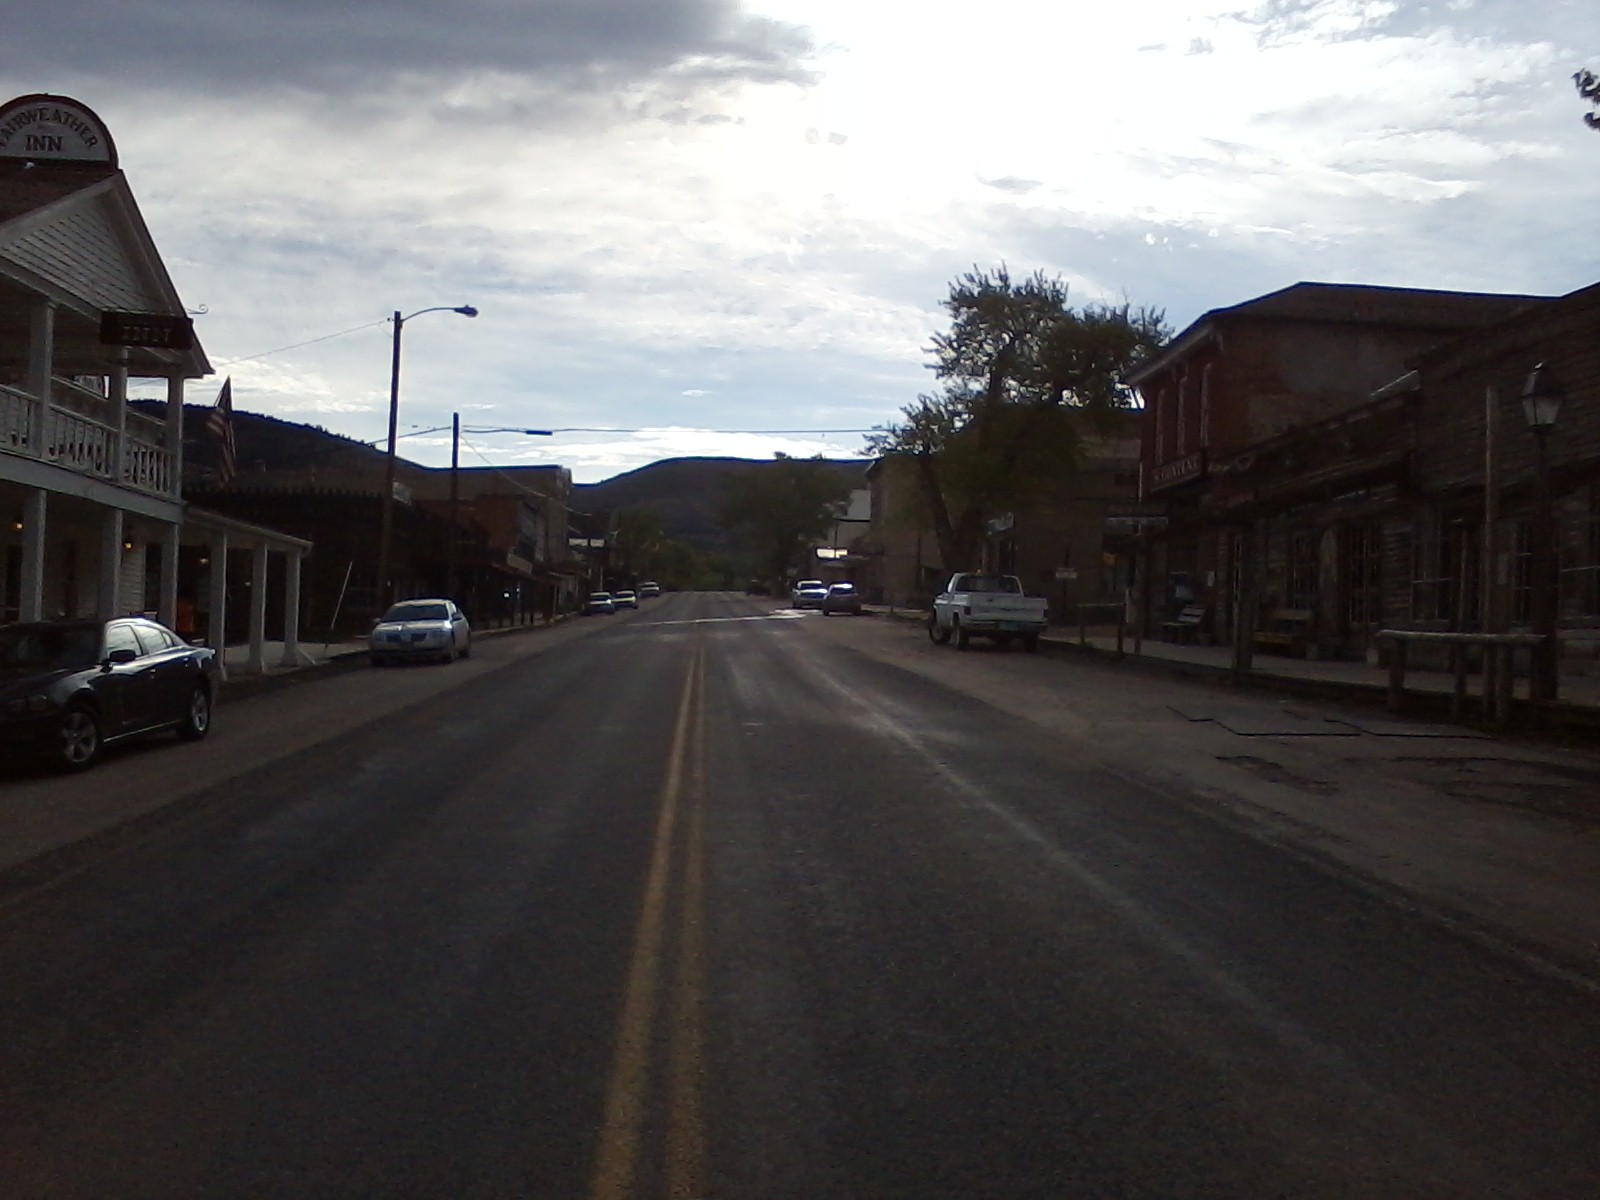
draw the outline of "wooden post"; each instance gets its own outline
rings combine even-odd
[[[1402,638],[1391,638],[1387,704],[1388,712],[1397,713],[1402,710],[1404,702],[1404,684],[1407,654],[1407,642]]]

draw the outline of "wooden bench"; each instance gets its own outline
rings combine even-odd
[[[1263,627],[1255,632],[1254,639],[1256,646],[1263,649],[1272,648],[1293,656],[1303,656],[1311,641],[1311,627],[1314,617],[1312,610],[1290,609],[1277,609],[1269,614]]]
[[[1206,609],[1204,605],[1189,605],[1181,609],[1175,619],[1161,623],[1164,638],[1176,642],[1194,641],[1205,619]]]

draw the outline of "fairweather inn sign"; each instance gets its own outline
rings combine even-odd
[[[0,158],[96,164],[116,167],[115,147],[102,121],[87,106],[69,98],[45,94],[36,94],[16,98],[0,107]]]

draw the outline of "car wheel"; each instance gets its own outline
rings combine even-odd
[[[57,764],[68,770],[82,770],[90,767],[100,755],[102,744],[98,714],[82,703],[70,705],[63,715],[59,728],[54,757]]]
[[[370,656],[370,665],[375,668],[380,668],[386,665],[383,658],[375,654]]]
[[[460,658],[465,659],[470,658],[471,650],[471,640],[470,636],[460,651]]]
[[[957,649],[964,651],[969,649],[971,639],[969,633],[961,627],[958,620],[955,625],[955,637]]]
[[[180,739],[187,741],[197,741],[205,737],[211,725],[212,709],[210,691],[202,684],[196,684],[191,692],[187,709],[177,728],[177,734]]]
[[[927,630],[931,641],[938,645],[946,645],[950,640],[951,634],[949,630],[940,626],[935,615],[929,615]]]

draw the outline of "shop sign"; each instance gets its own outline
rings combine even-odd
[[[1155,467],[1151,473],[1151,491],[1157,491],[1179,485],[1201,477],[1205,474],[1206,460],[1204,450],[1196,450],[1186,455]]]
[[[87,106],[66,97],[44,94],[34,94],[17,98],[0,107],[0,157],[37,161],[96,163],[117,166],[114,145],[103,123]]]

